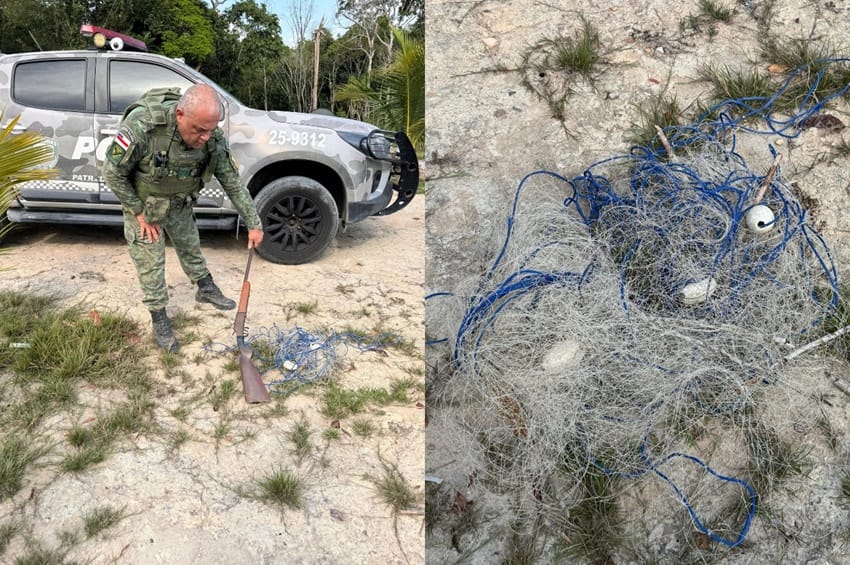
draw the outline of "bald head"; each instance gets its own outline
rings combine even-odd
[[[217,93],[211,86],[204,84],[196,84],[189,87],[179,100],[176,108],[177,126],[184,143],[194,148],[198,148],[208,141],[221,118],[222,110],[221,102]]]

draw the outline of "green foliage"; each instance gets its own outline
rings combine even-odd
[[[6,548],[13,538],[23,530],[21,522],[7,521],[0,525],[0,557],[4,553]]]
[[[310,438],[311,432],[306,418],[302,415],[301,419],[295,423],[293,429],[288,432],[288,437],[294,446],[294,452],[299,462],[309,455],[313,448]]]
[[[252,0],[238,0],[226,6],[217,1],[214,9],[204,0],[102,0],[95,2],[80,0],[4,0],[0,5],[0,51],[10,53],[25,51],[86,48],[88,40],[79,33],[80,24],[91,23],[144,40],[151,52],[184,59],[186,63],[202,72],[248,106],[261,109],[309,111],[313,78],[314,30],[304,27],[296,45],[288,46],[283,43],[280,20],[268,4]],[[348,82],[351,77],[380,75],[398,50],[391,27],[407,29],[416,42],[424,43],[424,0],[346,0],[342,19],[351,27],[338,39],[326,28],[320,33],[318,96],[318,106],[335,110],[337,114],[368,120],[367,109],[359,102],[340,101],[337,97],[337,86]],[[415,137],[425,121],[416,124],[416,113],[411,113],[410,130]],[[305,14],[310,22],[309,5]]]
[[[393,386],[393,391],[389,393],[386,389],[370,388],[362,388],[354,390],[342,389],[335,383],[331,382],[323,393],[320,410],[325,416],[335,419],[339,419],[362,412],[368,404],[386,405],[392,402],[404,402],[407,398],[406,387]]]
[[[425,115],[425,50],[424,41],[412,37],[401,30],[392,29],[397,45],[392,61],[386,68],[375,74],[372,81],[368,76],[353,77],[337,91],[337,100],[364,105],[370,109],[369,119],[384,129],[399,130],[404,131],[412,141],[417,151],[422,151],[424,147]]]
[[[0,239],[8,228],[4,228],[2,220],[16,194],[16,186],[24,182],[52,178],[55,174],[55,169],[38,168],[51,161],[53,155],[53,149],[45,143],[42,136],[34,132],[25,132],[13,135],[12,131],[21,116],[16,116],[0,132]],[[3,118],[3,112],[0,108],[0,123]]]
[[[189,60],[202,60],[210,55],[214,50],[213,42],[214,38],[212,24],[207,13],[206,7],[192,0],[170,0],[158,4],[157,10],[151,12],[147,21],[151,46],[158,49],[161,54],[171,57],[183,57]]]
[[[106,505],[94,509],[84,514],[83,518],[84,524],[84,531],[87,539],[94,537],[117,524],[126,516],[124,508],[116,508]]]
[[[606,563],[611,561],[612,556],[623,543],[623,518],[617,504],[617,497],[619,486],[619,478],[607,475],[592,467],[583,476],[580,480],[582,498],[563,515],[553,517],[553,522],[561,528],[561,541],[557,550],[561,557],[570,561],[579,559],[583,562]]]
[[[580,80],[592,84],[600,66],[604,63],[603,48],[597,28],[581,13],[578,18],[582,28],[569,35],[560,33],[553,37],[545,37],[526,49],[522,55],[522,64],[523,74],[521,82],[524,86],[547,103],[554,117],[560,120],[564,119],[568,110],[568,100],[574,91],[574,87]]]
[[[0,440],[0,501],[12,496],[20,490],[28,466],[42,454],[40,450],[32,449],[30,441],[21,435],[8,435]]]
[[[381,460],[382,468],[382,474],[379,476],[366,475],[364,478],[369,481],[375,486],[377,493],[380,498],[391,510],[394,516],[398,514],[398,512],[409,509],[419,500],[419,496],[414,489],[401,473],[397,466],[394,464]]]
[[[259,481],[258,484],[260,491],[256,498],[279,507],[282,510],[286,508],[296,509],[300,508],[303,504],[305,489],[303,481],[293,472],[287,469],[282,468],[278,468]]]

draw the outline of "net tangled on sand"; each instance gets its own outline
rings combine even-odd
[[[284,395],[292,393],[302,385],[317,382],[331,377],[334,371],[353,349],[361,353],[384,350],[389,347],[403,343],[403,338],[396,334],[386,333],[368,337],[350,332],[327,331],[319,333],[297,326],[285,329],[274,326],[264,327],[246,337],[246,343],[253,351],[253,358],[270,393]],[[222,344],[209,344],[206,349],[220,353],[231,353],[238,350],[233,346]]]
[[[565,474],[577,480],[589,469],[624,478],[655,476],[684,505],[697,529],[726,546],[741,544],[756,510],[756,492],[745,480],[727,476],[687,450],[687,422],[702,415],[742,414],[754,404],[754,392],[780,379],[784,354],[805,341],[838,303],[837,275],[826,243],[808,221],[806,210],[782,179],[781,166],[751,168],[736,150],[736,132],[744,128],[721,111],[719,119],[665,131],[668,150],[643,148],[593,164],[580,177],[568,178],[546,171],[531,173],[518,185],[503,245],[485,273],[460,292],[429,295],[429,319],[444,323],[449,345],[453,362],[450,395],[467,407],[462,417],[467,432],[474,438],[491,483],[499,490],[542,499],[542,491],[553,476]],[[700,505],[675,478],[699,473],[746,500],[746,519],[720,533],[710,528],[700,516]],[[793,136],[805,113],[780,124],[759,107],[768,133]]]

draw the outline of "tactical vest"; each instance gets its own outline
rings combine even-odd
[[[197,149],[185,146],[180,139],[176,124],[175,108],[180,97],[180,91],[176,88],[160,88],[150,90],[139,100],[130,105],[124,112],[123,119],[137,108],[144,108],[148,115],[147,125],[148,145],[134,172],[134,185],[140,197],[144,200],[150,195],[157,196],[169,196],[197,194],[211,178],[215,170],[218,157],[218,149],[215,136],[211,137],[205,145]]]

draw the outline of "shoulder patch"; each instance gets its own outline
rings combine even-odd
[[[108,149],[106,155],[110,162],[117,166],[122,163],[127,155],[132,153],[132,148],[136,141],[135,136],[131,128],[124,126],[120,127]]]
[[[232,151],[228,150],[226,150],[226,154],[228,157],[231,165],[235,172],[239,173],[239,167],[238,163],[233,155]]]

